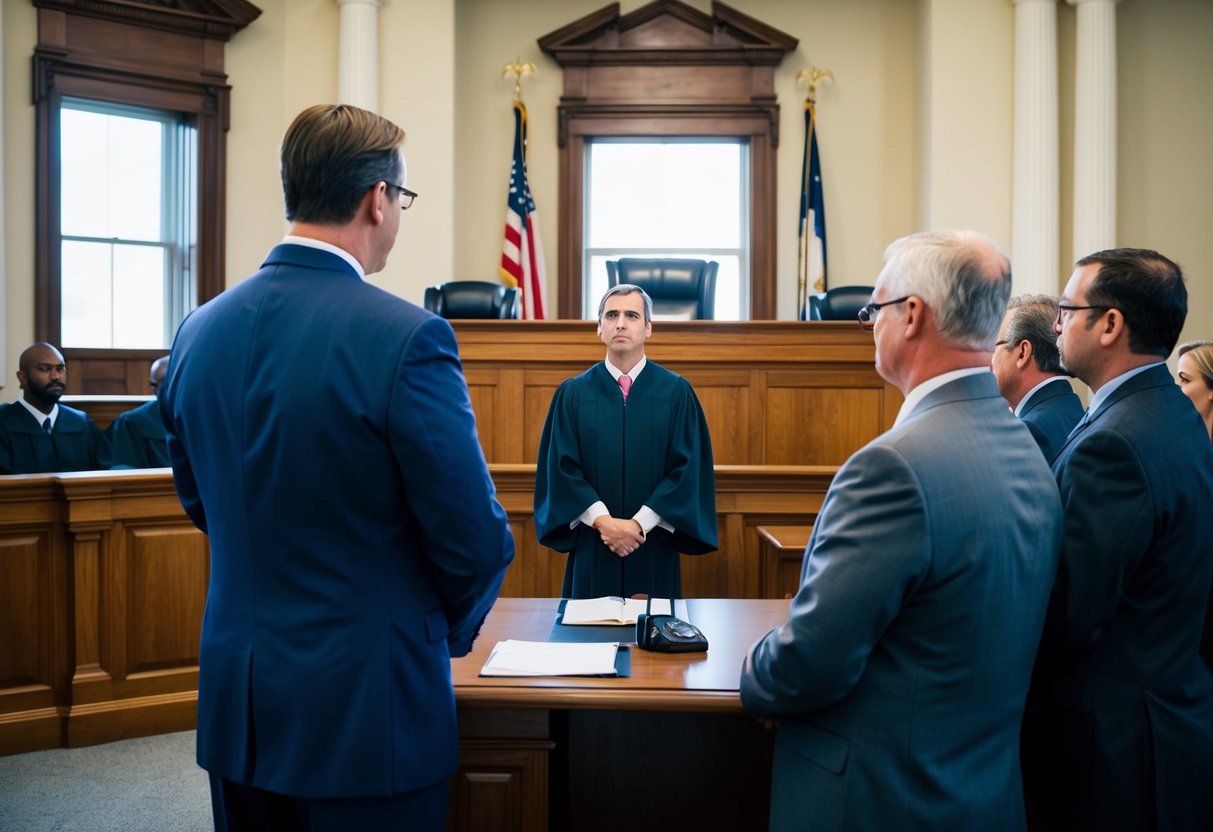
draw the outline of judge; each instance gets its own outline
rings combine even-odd
[[[608,290],[599,305],[597,333],[608,348],[605,361],[562,383],[553,396],[542,434],[537,464],[534,513],[540,544],[568,554],[562,593],[565,598],[647,595],[671,598],[681,595],[679,552],[694,555],[715,551],[717,540],[714,469],[710,438],[704,414],[689,382],[644,357],[644,345],[652,330],[652,300],[640,287],[623,283]]]
[[[106,430],[106,435],[110,443],[115,467],[143,468],[166,467],[170,465],[165,431],[158,399],[153,399],[134,409],[119,415]],[[168,356],[155,359],[149,370],[149,386],[155,395],[167,369]]]
[[[28,347],[20,356],[17,377],[24,396],[11,406],[0,409],[0,474],[55,473],[110,468],[109,446],[99,427],[83,412],[58,403],[65,390],[67,371],[65,360],[59,350],[49,343],[41,342]]]

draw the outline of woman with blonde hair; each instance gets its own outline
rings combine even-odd
[[[1213,341],[1195,341],[1181,345],[1179,351],[1177,379],[1184,394],[1192,401],[1205,424],[1213,440]]]

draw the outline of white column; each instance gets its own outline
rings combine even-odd
[[[1073,224],[1073,252],[1076,259],[1098,250],[1116,246],[1116,217],[1117,113],[1115,0],[1068,0],[1077,10],[1075,65],[1074,211]]]
[[[8,377],[11,371],[7,358],[7,334],[9,330],[7,315],[7,254],[8,248],[6,244],[6,193],[4,171],[4,124],[0,119],[0,389],[4,388],[4,379]],[[0,12],[0,100],[5,88],[3,14]]]
[[[1061,282],[1059,272],[1059,152],[1056,0],[1012,0],[1015,7],[1014,159],[1013,168],[1012,267],[1016,293],[1059,294]]]
[[[340,23],[338,69],[338,103],[353,105],[377,113],[379,106],[378,12],[381,6],[381,0],[337,0],[340,10]]]

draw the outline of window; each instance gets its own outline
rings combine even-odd
[[[601,262],[622,253],[719,255],[717,317],[767,319],[775,317],[776,259],[776,155],[779,121],[774,69],[798,44],[797,39],[717,1],[708,15],[683,3],[652,2],[623,15],[615,4],[571,22],[538,39],[540,47],[562,67],[564,91],[557,112],[557,139],[560,155],[558,310],[562,318],[581,318],[606,278]],[[602,190],[614,187],[603,175],[595,186],[593,154],[660,142],[668,157],[657,171],[663,177],[674,174],[671,158],[730,147],[737,157],[728,174],[700,166],[690,179],[663,191],[689,195],[680,210],[694,211],[699,225],[658,240],[644,227],[636,237],[601,230],[604,210],[620,215],[633,228],[640,226],[628,213],[649,209],[633,194],[612,209],[599,208]],[[651,182],[630,176],[627,187],[639,188]],[[724,190],[735,214],[728,218]],[[691,197],[701,185],[712,191]],[[718,232],[726,221],[730,230]]]
[[[107,0],[30,0],[38,11],[38,43],[33,53],[32,86],[36,122],[35,195],[35,339],[60,345],[71,368],[70,393],[90,395],[146,394],[149,363],[164,354],[178,323],[188,311],[224,290],[225,150],[230,91],[223,68],[224,43],[261,14],[248,0],[178,0],[161,4]]]
[[[716,320],[740,320],[749,318],[749,223],[748,142],[743,139],[699,137],[670,138],[597,138],[586,144],[587,166],[586,184],[583,317],[595,319],[598,301],[607,288],[606,261],[624,257],[681,257],[718,261]]]
[[[196,233],[195,206],[196,130],[173,113],[65,97],[60,108],[61,345],[66,348],[166,349],[184,315],[191,309],[196,295],[192,282]]]

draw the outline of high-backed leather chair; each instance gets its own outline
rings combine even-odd
[[[853,285],[830,288],[823,293],[809,295],[809,320],[838,321],[857,321],[858,311],[870,302],[874,287]]]
[[[448,319],[513,319],[518,317],[519,289],[498,283],[483,281],[451,281],[440,285],[427,287],[424,298],[424,305],[427,310]]]
[[[667,259],[621,258],[606,261],[610,288],[622,283],[638,285],[652,298],[654,316],[669,319],[701,320],[714,318],[715,297],[718,262],[692,259]]]

